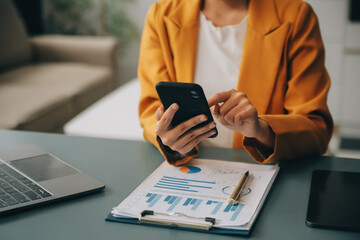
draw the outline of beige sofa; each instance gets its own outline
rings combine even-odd
[[[116,52],[117,46],[116,40],[110,37],[51,36],[43,36],[31,38],[27,37],[23,24],[15,8],[9,0],[0,0],[0,129],[15,129],[54,132],[61,132],[64,124],[87,107],[105,95],[117,86],[117,56]]]

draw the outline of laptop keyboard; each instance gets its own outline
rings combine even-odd
[[[51,194],[31,180],[13,169],[5,164],[0,163],[0,209],[6,207],[28,202],[35,200],[52,196]]]

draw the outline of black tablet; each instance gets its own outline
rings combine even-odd
[[[312,176],[311,185],[306,222],[308,226],[326,228],[355,231],[360,231],[360,173],[354,172],[344,172],[321,170],[315,170]]]

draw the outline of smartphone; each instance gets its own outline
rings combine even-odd
[[[194,127],[195,128],[201,127],[208,124],[213,121],[213,118],[209,108],[208,103],[202,88],[200,85],[193,83],[167,82],[158,82],[156,85],[156,90],[165,109],[165,110],[174,103],[178,103],[179,107],[178,111],[176,112],[172,121],[172,126],[176,126],[181,123],[193,117],[203,114],[207,116],[207,121],[201,123]],[[215,126],[216,133],[209,138],[212,138],[216,137],[218,133]]]

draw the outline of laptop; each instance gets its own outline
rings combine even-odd
[[[105,186],[103,183],[83,172],[73,167],[57,157],[36,145],[29,144],[0,150],[0,216],[8,214],[12,212],[52,202],[103,190]]]

